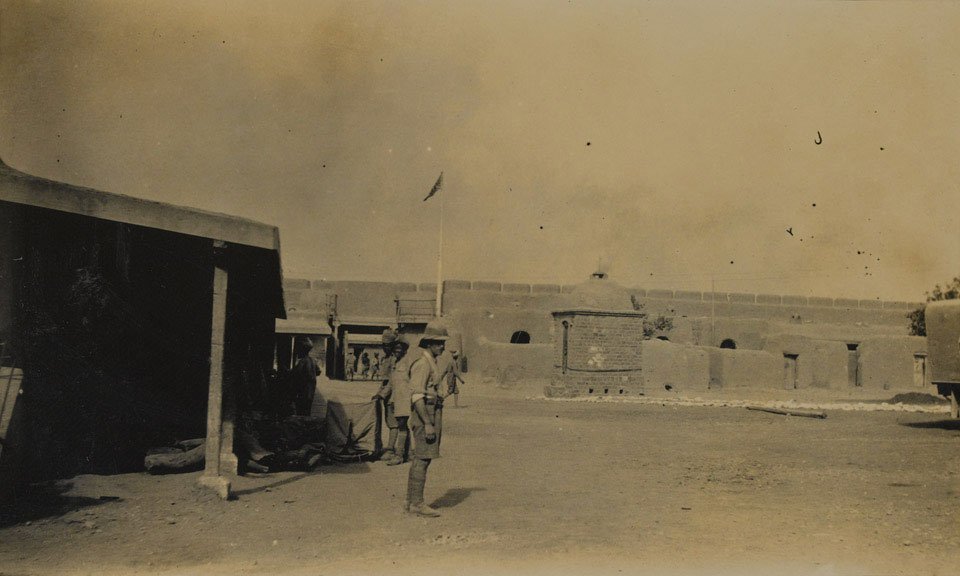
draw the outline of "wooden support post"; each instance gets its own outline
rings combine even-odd
[[[233,378],[223,377],[222,398],[223,403],[222,408],[220,454],[220,474],[234,476],[238,475],[239,461],[234,452],[234,437],[237,407],[237,388],[238,384]]]
[[[200,479],[201,485],[214,488],[223,500],[231,497],[229,479],[224,477],[223,454],[225,450],[232,453],[232,443],[225,445],[223,432],[224,382],[224,345],[225,341],[228,281],[228,271],[220,261],[215,264],[213,280],[213,294],[208,402],[207,429],[205,452],[205,470]],[[214,248],[217,252],[223,247],[222,243],[215,243]],[[231,430],[229,435],[231,440],[233,435]]]

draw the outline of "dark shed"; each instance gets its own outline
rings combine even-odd
[[[197,436],[207,437],[206,471],[203,481],[228,496],[230,483],[223,475],[237,472],[233,452],[233,422],[239,405],[260,402],[262,377],[272,366],[274,320],[285,317],[278,228],[253,221],[88,189],[21,173],[0,162],[0,339],[4,343],[1,363],[10,374],[22,375],[17,395],[0,386],[0,486],[88,473],[117,473],[139,469],[147,447]]]

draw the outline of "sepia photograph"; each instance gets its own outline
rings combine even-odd
[[[0,576],[348,576],[625,575],[648,576],[948,576],[960,572],[960,3],[935,1],[387,0],[0,0]]]

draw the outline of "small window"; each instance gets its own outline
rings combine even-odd
[[[723,349],[736,349],[737,347],[736,343],[733,339],[725,339],[721,342],[719,347]]]
[[[510,344],[530,344],[530,336],[528,332],[520,330],[513,333],[510,340]]]

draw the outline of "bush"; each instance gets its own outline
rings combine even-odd
[[[926,302],[956,299],[960,298],[960,276],[957,276],[944,286],[936,285],[932,292],[926,292]],[[907,314],[910,324],[909,331],[910,335],[919,336],[926,336],[925,315],[926,304],[914,310]]]

